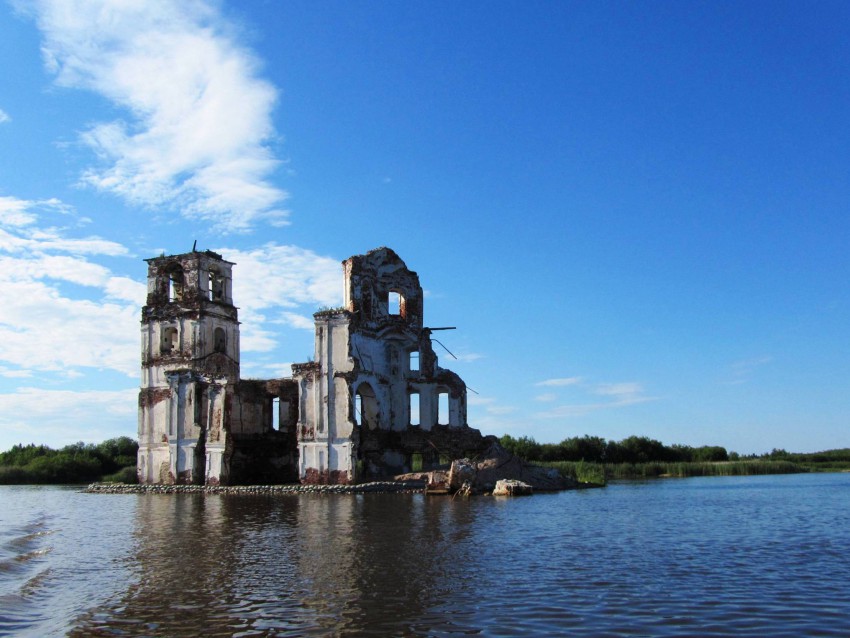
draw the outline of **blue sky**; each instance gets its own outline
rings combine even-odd
[[[312,356],[312,312],[341,302],[341,260],[386,244],[418,272],[426,292],[425,324],[459,328],[437,336],[458,359],[441,350],[440,364],[459,372],[471,389],[469,423],[488,434],[528,435],[545,442],[586,434],[616,439],[639,433],[672,444],[717,444],[742,453],[850,447],[850,271],[847,254],[850,237],[850,5],[839,2],[430,2],[207,2],[43,0],[0,4],[0,399],[0,450],[17,443],[63,444],[136,434],[140,315],[147,257],[210,247],[236,263],[234,293],[242,321],[243,377],[274,377]]]

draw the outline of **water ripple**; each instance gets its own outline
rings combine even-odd
[[[541,495],[526,499],[439,499],[420,495],[154,496],[96,496],[46,489],[34,493],[0,488],[0,511],[11,512],[11,528],[0,533],[0,635],[45,636],[328,636],[840,636],[850,634],[850,559],[843,549],[850,545],[850,476],[820,476],[715,478],[616,484],[604,490]]]

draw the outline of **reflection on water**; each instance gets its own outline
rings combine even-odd
[[[170,495],[89,495],[52,488],[0,488],[0,635],[143,636],[390,636],[663,635],[840,636],[850,634],[850,557],[850,475],[692,479],[618,484],[605,489],[512,499],[480,498],[466,501],[401,494],[236,496]]]
[[[117,630],[140,634],[197,635],[199,622],[209,635],[343,634],[368,628],[377,635],[397,634],[398,628],[415,628],[428,609],[439,606],[459,583],[462,590],[475,585],[461,576],[477,559],[469,551],[470,524],[473,516],[469,502],[427,499],[420,495],[284,495],[271,497],[179,495],[139,498],[134,529],[136,580],[116,602],[80,617],[71,636],[113,635]]]

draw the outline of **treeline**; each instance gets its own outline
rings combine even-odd
[[[850,448],[844,448],[811,453],[792,453],[782,449],[775,449],[760,458],[785,461],[796,464],[811,470],[824,471],[850,470]]]
[[[128,437],[119,437],[96,444],[75,443],[56,450],[43,445],[17,445],[5,452],[0,453],[0,484],[61,484],[84,483],[95,481],[115,481],[136,483],[136,460],[138,445],[136,441]]]
[[[525,460],[558,469],[562,474],[585,483],[604,484],[608,479],[629,478],[750,475],[795,473],[814,471],[850,471],[850,449],[837,449],[814,453],[792,453],[776,448],[765,454],[743,456],[719,446],[706,446],[694,447],[682,445],[667,446],[656,440],[646,437],[632,436],[620,441],[607,441],[603,438],[590,436],[568,438],[558,443],[537,443],[533,438],[504,435],[500,440],[502,447]]]
[[[602,464],[639,464],[653,462],[673,463],[712,462],[734,460],[739,457],[734,453],[730,455],[723,446],[706,446],[694,447],[682,445],[667,446],[656,440],[646,437],[632,436],[620,441],[606,441],[603,437],[585,436],[568,438],[558,443],[538,443],[533,438],[525,436],[516,438],[506,434],[500,438],[500,444],[508,451],[530,462],[576,462],[581,461]]]

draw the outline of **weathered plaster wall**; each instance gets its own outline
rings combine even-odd
[[[299,476],[302,481],[312,483],[349,483],[355,481],[355,464],[352,452],[351,436],[354,425],[350,419],[351,405],[349,387],[347,379],[353,368],[353,362],[348,355],[349,317],[343,310],[315,313],[315,362],[293,367],[293,376],[301,390],[300,404],[301,410],[298,426],[300,471]]]

